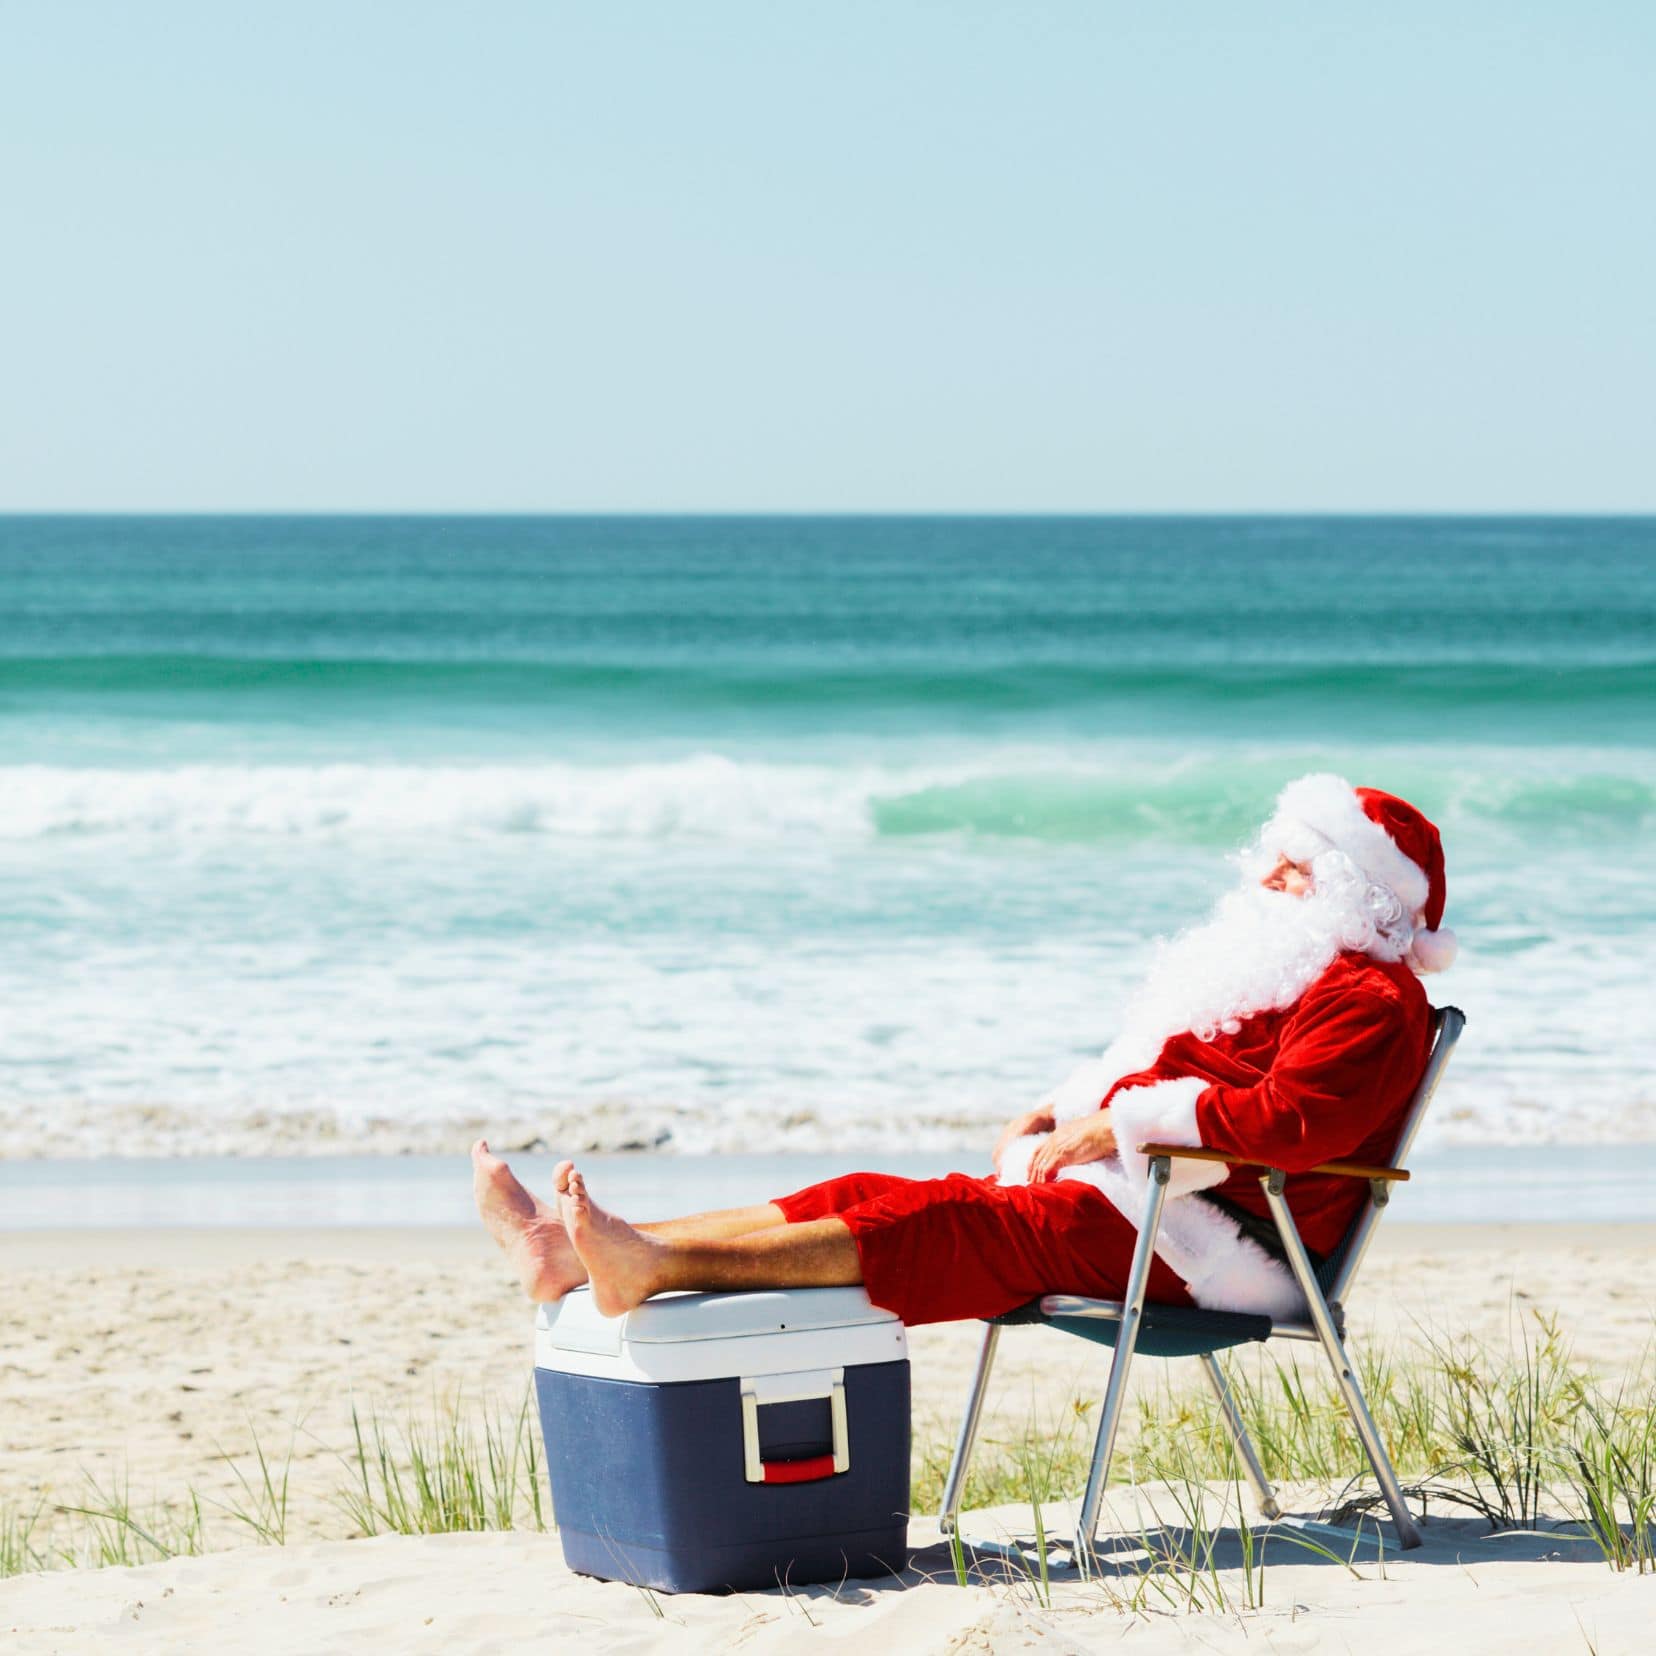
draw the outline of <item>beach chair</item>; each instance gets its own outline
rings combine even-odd
[[[1466,1020],[1459,1008],[1435,1010],[1430,1058],[1409,1108],[1390,1164],[1379,1168],[1334,1161],[1313,1171],[1366,1180],[1370,1193],[1342,1242],[1320,1266],[1312,1264],[1286,1203],[1284,1172],[1220,1152],[1151,1143],[1139,1147],[1150,1158],[1146,1204],[1123,1301],[1053,1293],[987,1323],[943,1496],[940,1526],[947,1537],[957,1535],[960,1503],[1001,1330],[1011,1324],[1043,1324],[1115,1348],[1070,1560],[1085,1573],[1095,1561],[1096,1531],[1133,1356],[1199,1357],[1247,1477],[1268,1520],[1283,1517],[1215,1354],[1242,1344],[1280,1339],[1316,1342],[1325,1352],[1404,1549],[1415,1548],[1422,1541],[1344,1345],[1344,1301],[1388,1202],[1392,1184],[1410,1178],[1403,1164]],[[1261,1183],[1289,1265],[1307,1303],[1305,1319],[1278,1321],[1266,1316],[1187,1307],[1145,1305],[1146,1286],[1173,1159],[1182,1157],[1259,1168]],[[974,1542],[975,1551],[1018,1552],[1016,1548]]]

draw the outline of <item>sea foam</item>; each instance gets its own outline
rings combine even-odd
[[[538,834],[567,837],[729,840],[949,835],[1110,845],[1164,836],[1195,845],[1228,846],[1245,837],[1274,779],[1320,761],[1288,754],[1164,761],[1107,757],[1092,761],[993,751],[969,764],[794,764],[707,752],[671,760],[625,763],[194,765],[149,768],[0,766],[0,840],[130,833],[355,836]],[[1639,754],[1523,755],[1459,752],[1453,765],[1371,755],[1368,765],[1435,811],[1448,829],[1561,836],[1575,842],[1640,832],[1656,822],[1656,765]]]

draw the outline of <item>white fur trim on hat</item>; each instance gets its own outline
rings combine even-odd
[[[1278,800],[1276,816],[1266,832],[1284,819],[1307,826],[1349,857],[1372,881],[1393,891],[1411,916],[1425,907],[1429,892],[1427,873],[1406,856],[1381,826],[1367,816],[1353,787],[1341,777],[1325,773],[1309,775],[1287,785]]]
[[[1445,927],[1434,931],[1422,929],[1414,933],[1408,957],[1419,973],[1430,974],[1443,971],[1452,965],[1458,954],[1458,937],[1452,929]]]

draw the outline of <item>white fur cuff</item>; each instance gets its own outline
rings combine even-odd
[[[1056,1088],[1042,1100],[1043,1105],[1052,1111],[1055,1120],[1061,1122],[1082,1118],[1096,1111],[1120,1072],[1109,1072],[1103,1057],[1085,1062],[1078,1067]]]
[[[1045,1140],[1045,1133],[1023,1135],[1011,1141],[1002,1155],[997,1165],[997,1175],[1001,1186],[1023,1185],[1028,1183],[1029,1164],[1035,1149]]]
[[[1158,1142],[1198,1148],[1202,1142],[1196,1120],[1196,1102],[1210,1083],[1198,1077],[1182,1077],[1121,1091],[1111,1102],[1110,1113],[1119,1156],[1128,1175],[1141,1186],[1148,1177],[1148,1160],[1137,1150],[1141,1143]],[[1168,1197],[1177,1197],[1217,1185],[1229,1175],[1226,1164],[1179,1160],[1172,1163]]]

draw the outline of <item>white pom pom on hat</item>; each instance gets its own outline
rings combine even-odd
[[[1458,953],[1458,939],[1453,929],[1441,927],[1434,929],[1421,929],[1416,931],[1409,953],[1417,969],[1424,974],[1441,972],[1452,965]]]
[[[1445,864],[1439,830],[1424,814],[1404,800],[1380,790],[1356,787],[1337,776],[1317,773],[1288,784],[1279,798],[1276,817],[1304,824],[1350,858],[1371,880],[1395,893],[1416,923],[1409,957],[1420,973],[1445,970],[1457,956],[1458,942],[1453,931],[1440,925],[1446,898]]]

